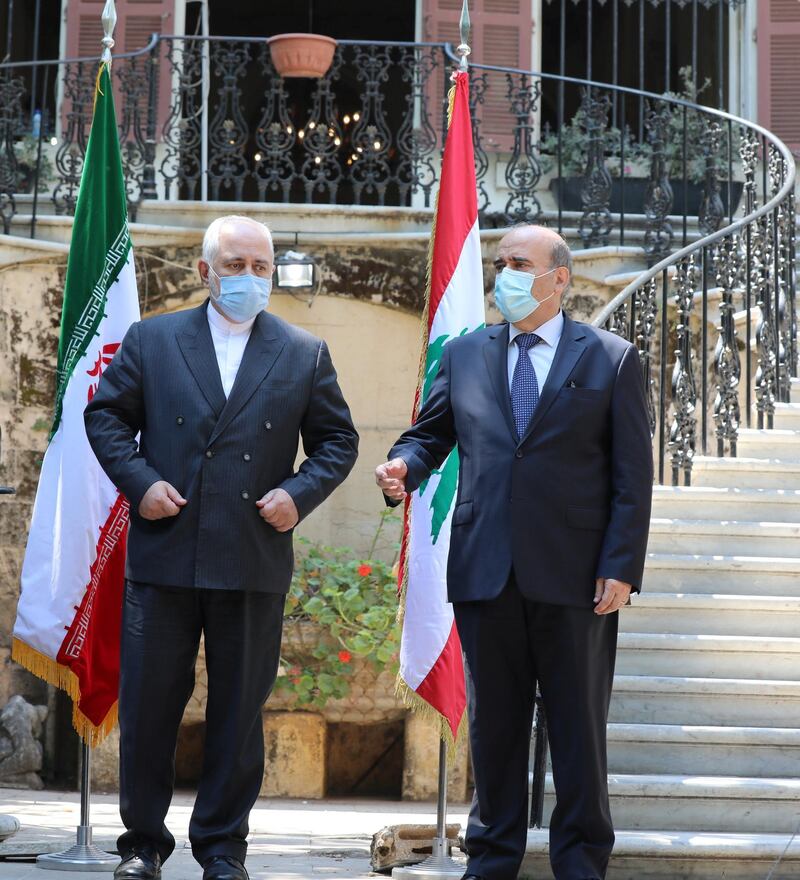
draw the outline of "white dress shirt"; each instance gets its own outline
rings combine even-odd
[[[233,386],[255,318],[243,323],[233,323],[228,320],[214,308],[210,301],[207,307],[207,315],[224,392],[227,399]]]
[[[555,316],[540,326],[534,331],[529,331],[540,337],[541,341],[527,350],[533,366],[536,374],[540,395],[549,374],[562,333],[564,324],[563,312],[559,311]],[[509,327],[508,374],[509,389],[511,388],[513,376],[519,354],[519,348],[515,341],[515,337],[526,331],[521,331],[511,323]]]

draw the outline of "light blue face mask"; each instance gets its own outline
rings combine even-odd
[[[218,292],[215,296],[214,288],[210,285],[211,297],[229,320],[235,323],[243,323],[250,320],[267,307],[272,289],[272,283],[271,278],[262,278],[252,275],[219,276],[209,265],[209,272],[214,274],[218,280]]]
[[[535,274],[512,269],[506,267],[496,277],[494,296],[497,307],[505,319],[510,323],[516,323],[523,320],[529,316],[543,303],[555,295],[555,291],[543,300],[539,301],[532,295],[532,288],[537,277],[542,277]],[[540,274],[545,276],[557,270],[555,268]]]

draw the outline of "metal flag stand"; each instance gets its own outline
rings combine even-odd
[[[37,857],[37,866],[44,869],[70,871],[113,871],[119,862],[118,857],[100,849],[92,844],[92,829],[90,822],[91,749],[85,742],[82,747],[81,809],[80,824],[77,829],[77,840],[75,845],[62,852],[42,854]]]
[[[119,862],[119,857],[104,851],[92,844],[92,828],[90,823],[91,763],[91,750],[87,743],[82,743],[82,754],[80,824],[77,829],[77,840],[73,846],[63,852],[40,854],[36,861],[38,867],[51,870],[92,872],[99,871],[113,871]],[[104,32],[102,62],[111,65],[111,49],[114,45],[113,34],[117,19],[114,0],[107,0],[101,16]]]
[[[447,748],[445,742],[441,739],[439,749],[438,798],[437,807],[437,831],[432,843],[432,854],[419,864],[392,869],[392,880],[458,880],[464,875],[465,869],[464,865],[457,862],[449,856],[446,824],[447,802]],[[466,72],[468,68],[467,57],[471,51],[469,44],[470,19],[468,5],[468,0],[463,0],[460,22],[460,34],[461,42],[456,51],[460,58],[459,71]]]
[[[437,833],[433,841],[432,854],[420,864],[392,869],[392,880],[452,880],[458,880],[463,876],[465,868],[449,856],[446,823],[447,799],[447,747],[442,739],[439,750],[439,766],[437,820]]]

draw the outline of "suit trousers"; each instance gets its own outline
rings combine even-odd
[[[281,594],[186,588],[171,588],[127,582],[122,622],[119,712],[120,738],[120,813],[127,831],[119,838],[118,849],[123,856],[142,844],[155,846],[164,861],[172,852],[176,841],[164,824],[174,787],[177,734],[183,713],[194,687],[196,659],[202,632],[204,639],[208,684],[205,746],[201,777],[188,832],[194,857],[201,863],[213,855],[232,856],[244,862],[249,813],[261,789],[264,763],[262,707],[273,686],[277,674],[285,597]]]
[[[527,834],[529,751],[537,679],[546,713],[557,803],[550,820],[550,861],[556,880],[603,880],[614,841],[607,786],[606,726],[615,662],[618,614],[599,616],[590,608],[534,602],[522,596],[512,575],[502,593],[493,600],[454,603],[454,613],[466,661],[469,729],[476,789],[467,829],[468,872],[488,880],[514,880],[525,852]]]

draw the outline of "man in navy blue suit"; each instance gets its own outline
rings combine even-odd
[[[569,319],[560,308],[570,280],[571,255],[563,239],[552,230],[532,225],[513,228],[497,246],[495,300],[507,322],[454,339],[445,346],[439,371],[415,425],[405,432],[376,471],[376,481],[392,505],[417,488],[457,445],[460,461],[458,494],[453,512],[447,586],[466,660],[470,734],[476,792],[466,835],[469,860],[465,879],[514,880],[525,851],[528,777],[528,749],[537,679],[546,708],[557,802],[550,821],[550,860],[556,880],[603,880],[614,842],[607,787],[606,724],[614,670],[619,610],[640,587],[646,552],[652,489],[652,451],[646,400],[637,350],[618,336]]]

